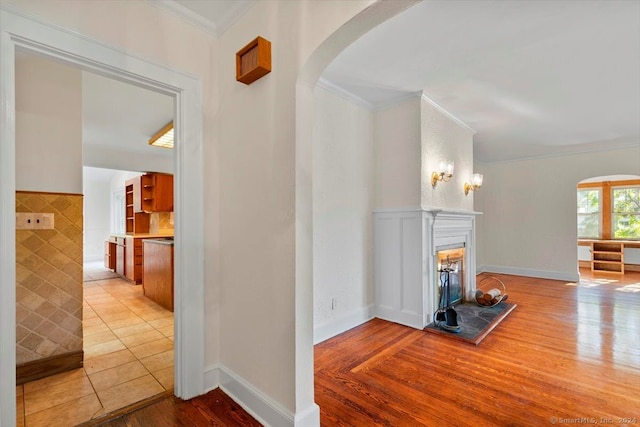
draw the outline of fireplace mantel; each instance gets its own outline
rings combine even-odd
[[[436,255],[438,248],[456,245],[465,246],[464,291],[465,300],[472,300],[475,292],[476,259],[475,252],[475,219],[479,212],[436,208],[419,208],[415,209],[383,209],[374,211],[374,281],[376,317],[421,329],[431,322],[433,314],[437,307],[437,295],[438,289]]]

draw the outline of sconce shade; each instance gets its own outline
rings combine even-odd
[[[469,191],[475,191],[481,187],[483,183],[483,176],[482,174],[474,173],[472,177],[471,184],[467,183],[464,184],[464,195],[468,195]]]
[[[452,162],[440,161],[438,171],[434,171],[431,178],[432,186],[435,187],[438,181],[448,182],[453,175],[454,169],[454,163]]]

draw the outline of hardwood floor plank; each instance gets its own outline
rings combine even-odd
[[[361,425],[371,426],[380,425],[408,426],[475,425],[510,426],[549,425],[551,419],[590,418],[640,418],[640,291],[640,274],[634,273],[613,279],[583,272],[583,280],[576,284],[559,281],[493,274],[504,282],[511,301],[519,305],[480,345],[476,346],[376,319],[316,346],[316,402],[320,405],[322,426]]]
[[[152,404],[98,425],[105,427],[192,427],[196,426],[243,427],[262,426],[221,390],[218,388],[206,394],[187,401],[171,396],[165,398]]]

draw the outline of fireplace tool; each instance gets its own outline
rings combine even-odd
[[[441,266],[439,270],[441,286],[440,291],[440,296],[439,307],[434,316],[434,324],[444,330],[455,333],[461,332],[461,328],[457,322],[457,314],[451,301],[450,288],[450,274],[457,272],[457,268],[452,267],[449,257],[447,255],[447,262],[445,266]]]

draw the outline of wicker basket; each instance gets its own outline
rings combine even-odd
[[[507,299],[507,294],[505,284],[499,279],[492,276],[488,276],[481,279],[476,285],[476,295],[475,293],[476,302],[480,305],[489,307],[494,306]]]

